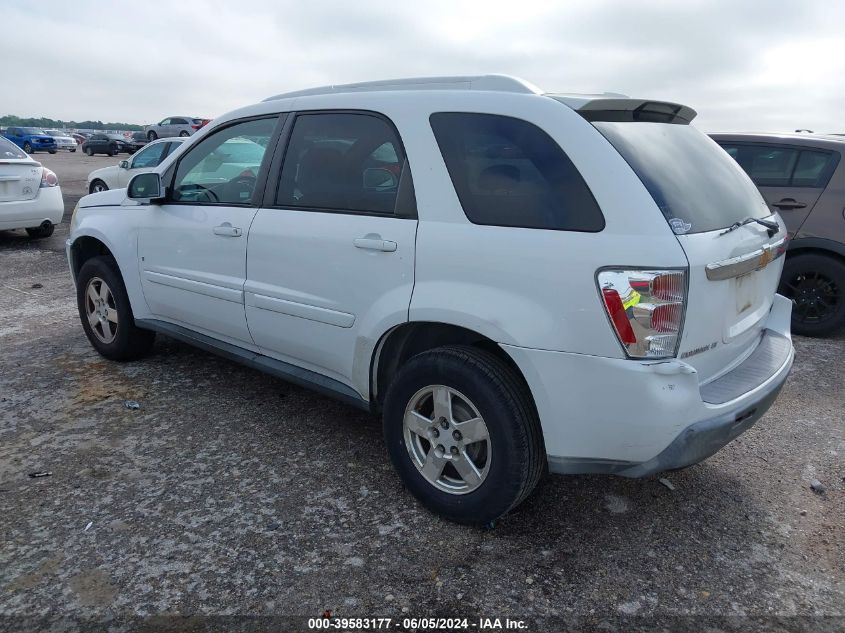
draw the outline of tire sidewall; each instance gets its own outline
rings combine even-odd
[[[122,358],[131,345],[130,339],[133,328],[133,317],[131,307],[122,278],[118,271],[116,263],[105,257],[96,257],[84,262],[77,277],[77,305],[81,323],[87,337],[94,348],[105,357],[117,359]],[[104,343],[97,338],[88,322],[85,306],[85,299],[88,283],[92,277],[99,277],[109,286],[115,301],[115,306],[118,313],[118,329],[114,340],[109,343]]]
[[[425,352],[411,360],[391,385],[385,401],[383,417],[385,439],[392,462],[410,491],[428,508],[458,522],[478,524],[489,522],[507,512],[519,498],[525,465],[520,458],[519,447],[525,445],[526,439],[518,430],[501,394],[483,373],[471,370],[457,358],[443,355],[435,359]],[[445,385],[458,391],[469,399],[484,419],[490,436],[491,463],[487,476],[479,488],[467,494],[457,495],[441,491],[428,482],[413,463],[405,443],[403,421],[405,410],[411,398],[422,388],[431,385]]]

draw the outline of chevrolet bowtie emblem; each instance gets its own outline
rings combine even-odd
[[[763,252],[760,256],[759,263],[759,268],[763,268],[767,266],[771,262],[773,258],[773,253],[771,247],[764,247]]]

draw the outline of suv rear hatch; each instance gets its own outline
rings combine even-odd
[[[748,357],[758,344],[774,299],[783,263],[786,231],[778,216],[772,214],[754,184],[730,156],[708,137],[688,124],[695,112],[676,104],[614,100],[635,105],[626,109],[601,107],[594,102],[582,112],[626,160],[651,194],[681,244],[689,263],[687,303],[678,356],[697,370],[700,382],[708,382],[729,371]]]

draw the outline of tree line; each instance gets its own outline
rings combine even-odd
[[[16,127],[57,128],[61,129],[65,128],[103,130],[144,130],[141,125],[117,122],[108,122],[85,120],[87,121],[70,121],[56,120],[44,117],[30,118],[24,118],[13,115],[0,116],[0,124],[4,127]]]

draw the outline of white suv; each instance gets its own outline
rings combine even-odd
[[[787,233],[743,171],[719,146],[688,124],[696,112],[681,105],[608,95],[552,95],[511,77],[485,76],[402,80],[322,88],[277,96],[218,118],[151,173],[134,176],[127,188],[83,197],[73,218],[67,250],[84,331],[99,353],[116,360],[135,359],[149,350],[157,331],[383,415],[387,451],[408,488],[429,508],[455,521],[484,524],[502,515],[526,498],[547,469],[556,473],[608,473],[636,477],[700,462],[755,423],[771,405],[791,369],[790,302],[776,294]]]

